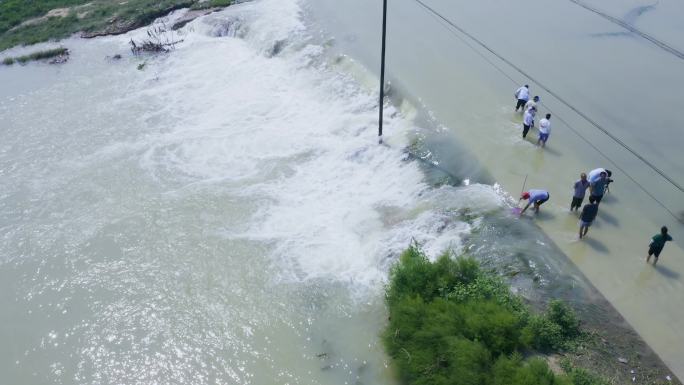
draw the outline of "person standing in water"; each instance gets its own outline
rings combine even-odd
[[[581,173],[579,181],[578,179],[573,186],[574,191],[570,211],[574,210],[577,211],[581,206],[586,193],[587,188],[589,188],[590,183],[587,179],[587,175],[585,173]]]
[[[590,182],[590,198],[594,198],[597,204],[598,205],[602,199],[605,193],[606,188],[609,182],[606,170],[599,173],[599,178],[594,180]]]
[[[591,184],[601,178],[600,177],[601,172],[605,172],[607,176],[606,192],[609,192],[609,184],[613,182],[612,178],[611,180],[612,173],[610,170],[602,168],[596,168],[588,173],[588,179]]]
[[[523,130],[522,137],[525,138],[530,129],[530,128],[534,126],[534,118],[536,113],[536,109],[537,108],[533,107],[532,108],[524,112],[523,119]]]
[[[545,118],[541,119],[539,123],[539,133],[537,145],[545,148],[546,141],[548,140],[550,133],[550,128],[551,124],[550,122],[551,114],[546,113]]]
[[[538,213],[541,205],[550,199],[550,195],[547,190],[532,189],[523,193],[521,196],[520,200],[527,199],[528,201],[525,207],[521,210],[520,215],[522,215],[530,206],[534,204],[533,209],[535,213]]]
[[[537,103],[539,102],[540,98],[539,96],[534,96],[534,98],[526,103],[523,111],[526,111],[533,107],[537,108]]]
[[[580,220],[579,237],[581,239],[586,236],[589,228],[596,217],[598,212],[598,205],[593,197],[589,197],[589,203],[584,206],[582,212],[580,216]]]
[[[522,107],[524,112],[524,107],[527,102],[528,102],[529,98],[529,85],[525,85],[517,89],[514,95],[517,100],[516,108],[515,109],[516,113]]]
[[[667,241],[672,241],[672,237],[668,233],[668,229],[666,226],[662,226],[660,234],[653,236],[649,245],[648,255],[646,260],[647,264],[650,260],[651,256],[654,256],[654,260],[653,265],[655,266],[657,264],[659,256]]]

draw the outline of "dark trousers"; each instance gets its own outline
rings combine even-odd
[[[569,209],[573,210],[575,208],[580,208],[582,204],[584,197],[573,197],[571,204],[571,208]]]
[[[517,104],[515,110],[518,111],[518,109],[523,108],[524,110],[524,107],[527,102],[526,100],[518,99]]]
[[[525,138],[528,133],[530,129],[530,126],[526,125],[523,124],[523,132],[522,137]]]
[[[591,196],[595,201],[597,205],[599,204],[603,197],[603,195],[600,196],[596,195],[591,195]]]

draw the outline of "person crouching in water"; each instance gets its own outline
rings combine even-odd
[[[550,194],[545,190],[536,190],[532,189],[523,193],[521,196],[520,200],[527,199],[528,201],[525,207],[521,210],[520,215],[521,215],[533,204],[533,211],[538,214],[540,206],[544,203],[549,200]]]
[[[646,260],[647,264],[650,260],[651,256],[654,256],[654,260],[653,265],[655,266],[658,261],[659,256],[664,246],[667,241],[672,241],[672,237],[668,233],[668,229],[665,225],[661,229],[661,233],[653,236],[651,241],[649,245],[648,255]]]
[[[589,204],[584,205],[580,218],[579,238],[581,239],[586,236],[589,228],[596,217],[598,212],[598,205],[593,197],[590,196],[589,200]]]

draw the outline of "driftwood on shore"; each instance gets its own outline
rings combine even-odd
[[[174,49],[176,44],[181,43],[183,39],[177,40],[175,39],[173,31],[168,29],[165,23],[161,23],[161,24],[154,26],[147,30],[147,38],[136,42],[136,41],[132,39],[130,40],[131,50],[135,55],[145,52],[150,53],[164,53]]]

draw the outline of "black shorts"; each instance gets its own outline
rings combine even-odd
[[[525,109],[524,108],[524,107],[527,102],[526,100],[518,99],[516,107],[516,111],[521,108]]]
[[[574,197],[572,198],[571,207],[581,207],[584,197]]]
[[[534,202],[536,204],[540,206],[544,203],[549,200],[550,196],[550,193],[545,199],[541,199]]]
[[[599,204],[603,197],[603,195],[600,196],[592,195],[591,196],[595,201],[596,204]]]
[[[655,255],[656,258],[658,258],[662,250],[662,248],[651,246],[649,248],[648,255]]]

